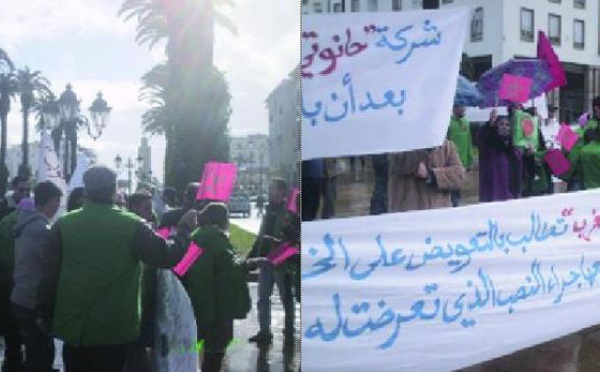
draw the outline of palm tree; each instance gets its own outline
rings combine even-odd
[[[11,98],[14,98],[18,91],[18,81],[15,73],[14,72],[14,65],[6,52],[2,49],[0,49],[0,127],[1,131],[0,146],[0,197],[4,196],[7,189],[8,170],[6,164],[7,142],[7,118],[10,111]]]
[[[22,152],[22,159],[18,174],[24,176],[31,177],[31,171],[29,163],[29,115],[37,100],[50,94],[50,81],[46,78],[42,76],[40,71],[31,71],[27,66],[17,72],[17,77],[19,84],[20,97],[23,119]]]
[[[161,41],[166,40],[167,63],[165,68],[168,78],[159,94],[165,106],[156,105],[146,114],[146,122],[165,119],[165,135],[167,139],[167,152],[165,158],[165,182],[182,190],[198,170],[210,157],[197,158],[200,164],[189,163],[190,156],[189,151],[204,145],[199,143],[192,144],[192,149],[182,145],[192,138],[201,139],[210,145],[216,141],[203,133],[210,95],[209,90],[213,64],[213,24],[217,22],[236,34],[235,26],[219,12],[215,12],[214,6],[232,5],[231,0],[125,0],[118,14],[127,20],[136,17],[138,22],[136,40],[140,45],[147,44],[151,48]]]
[[[151,108],[146,111],[142,116],[142,127],[143,131],[152,135],[165,135],[168,143],[170,134],[167,128],[168,121],[166,116],[165,97],[165,92],[167,81],[167,65],[163,63],[155,66],[141,78],[143,85],[140,91],[139,99],[145,101],[150,104]]]

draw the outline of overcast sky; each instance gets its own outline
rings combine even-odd
[[[28,66],[33,70],[39,70],[51,80],[54,93],[60,96],[67,82],[71,82],[87,112],[98,90],[102,91],[106,100],[113,108],[109,125],[102,137],[94,143],[85,133],[80,134],[81,143],[98,150],[100,161],[113,166],[116,154],[135,157],[141,136],[140,117],[148,106],[138,100],[140,77],[154,65],[164,59],[164,47],[160,46],[151,51],[134,43],[136,21],[125,22],[116,16],[122,0],[3,0],[0,15],[0,47],[6,50],[18,67]],[[236,37],[220,26],[216,26],[215,65],[225,72],[230,85],[233,111],[230,124],[232,134],[268,133],[268,114],[264,101],[268,95],[299,61],[300,51],[300,2],[288,0],[235,0],[235,7],[221,9],[238,27],[239,33]],[[16,101],[9,116],[8,144],[20,144],[21,136],[20,106]],[[163,170],[164,142],[163,138],[155,137],[150,140],[153,148],[152,171],[162,179]],[[40,136],[34,132],[32,140],[37,140]]]

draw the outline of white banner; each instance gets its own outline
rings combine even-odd
[[[469,8],[455,7],[442,10],[393,13],[347,13],[302,15],[302,159],[401,151],[438,146],[442,143],[447,131],[469,15]]]
[[[303,368],[308,371],[343,370],[396,371],[450,371],[502,356],[600,323],[600,248],[600,190],[484,204],[459,208],[302,223],[303,335]]]
[[[50,180],[61,189],[63,193],[59,210],[54,218],[55,220],[66,211],[66,204],[68,197],[68,188],[60,162],[54,147],[52,139],[47,131],[43,130],[41,134],[41,140],[39,150],[39,163],[37,177],[37,183]]]

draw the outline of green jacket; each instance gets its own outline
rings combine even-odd
[[[580,179],[582,174],[581,163],[581,157],[580,159],[581,151],[584,146],[584,140],[583,138],[585,130],[586,129],[580,128],[573,130],[579,135],[579,139],[570,151],[563,150],[566,154],[568,160],[571,165],[570,170],[559,176],[560,179],[567,182],[572,179]]]
[[[516,110],[513,116],[511,126],[512,126],[513,140],[513,145],[518,148],[523,148],[532,147],[535,151],[538,147],[539,125],[539,121],[537,117],[533,117],[527,113],[520,110]],[[533,125],[532,132],[530,136],[525,136],[523,121],[527,119],[531,120]]]
[[[595,129],[597,128],[599,123],[597,119],[592,118],[588,120],[585,126],[585,130],[590,129]]]
[[[158,267],[172,267],[182,258],[189,241],[184,235],[190,231],[180,228],[177,236],[168,242],[155,234],[150,227],[135,215],[110,205],[88,203],[82,208],[69,213],[58,220],[51,232],[51,240],[45,256],[45,278],[41,292],[43,298],[41,302],[42,314],[49,308],[53,308],[53,327],[55,335],[71,346],[87,346],[121,344],[135,341],[139,337],[140,327],[140,260]]]
[[[194,310],[197,324],[208,324],[224,320],[239,319],[244,319],[251,308],[251,303],[248,286],[246,281],[247,269],[241,257],[235,250],[224,233],[211,226],[206,226],[196,230],[192,235],[193,241],[203,250],[203,254],[196,260],[182,279],[184,285],[190,297]]]
[[[14,249],[15,245],[13,229],[17,222],[18,218],[18,212],[15,210],[10,213],[0,221],[0,298],[9,299],[13,285],[14,257]]]
[[[450,140],[455,144],[458,154],[463,165],[466,168],[470,167],[473,163],[473,147],[469,121],[465,118],[458,119],[452,116],[450,122],[447,137]]]
[[[582,147],[580,155],[581,171],[583,183],[585,190],[599,188],[600,186],[600,142],[593,141]]]

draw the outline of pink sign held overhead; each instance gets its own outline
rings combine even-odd
[[[557,135],[557,140],[561,142],[562,147],[568,151],[572,149],[579,139],[579,135],[570,128],[570,126],[564,124],[560,126],[559,131]]]
[[[293,213],[298,213],[297,203],[297,199],[300,192],[297,188],[293,188],[288,198],[287,209]]]
[[[237,169],[236,164],[228,163],[209,162],[205,164],[200,187],[196,196],[196,200],[204,200],[206,199],[218,201],[227,202],[232,194],[237,177]]]
[[[171,231],[171,229],[167,227],[163,227],[165,228],[158,229],[156,232],[158,235],[165,239],[169,238]]]
[[[287,244],[289,243],[285,243],[267,255],[267,259],[275,266],[278,266],[285,262],[291,256],[299,254],[300,252],[298,248]]]
[[[173,270],[177,275],[181,277],[186,273],[194,262],[203,254],[204,250],[200,247],[194,242],[191,242],[186,253],[180,262],[175,266]]]
[[[507,100],[518,103],[525,103],[530,97],[533,80],[527,77],[508,74],[503,74],[500,88],[498,94],[498,99]]]

